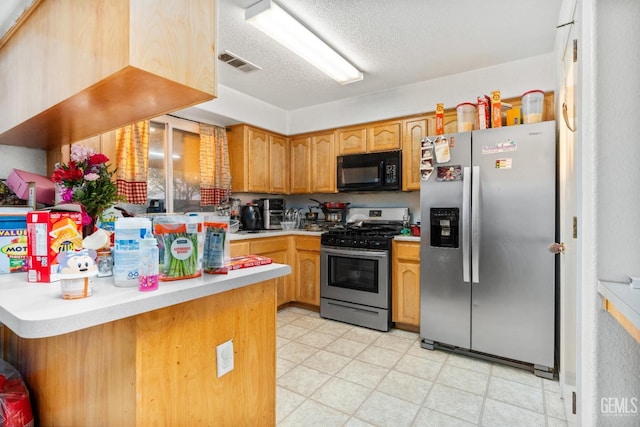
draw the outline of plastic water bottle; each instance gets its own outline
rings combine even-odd
[[[144,239],[141,240],[140,253],[140,261],[138,269],[138,282],[140,291],[150,291],[158,289],[159,265],[159,251],[156,238],[148,232]]]

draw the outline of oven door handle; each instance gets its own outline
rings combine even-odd
[[[388,256],[388,251],[384,250],[380,251],[371,251],[356,249],[347,249],[325,248],[321,248],[321,253],[332,256],[354,257],[363,258],[365,257],[370,258],[384,258]]]

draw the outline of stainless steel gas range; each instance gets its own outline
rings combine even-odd
[[[391,306],[391,245],[393,237],[401,232],[404,220],[408,220],[409,212],[408,208],[350,208],[347,215],[345,228],[330,230],[321,235],[320,311],[321,317],[327,318],[387,332],[392,327]]]

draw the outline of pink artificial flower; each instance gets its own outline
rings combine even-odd
[[[87,173],[84,177],[85,180],[88,181],[95,181],[99,179],[100,177],[101,176],[95,173]]]
[[[73,197],[73,192],[72,188],[62,187],[60,193],[62,201],[66,203],[71,202]]]
[[[75,144],[71,146],[70,160],[77,162],[83,162],[90,158],[95,152],[92,148],[83,146],[78,144]]]

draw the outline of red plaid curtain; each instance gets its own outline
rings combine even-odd
[[[142,121],[116,130],[116,155],[118,168],[116,172],[116,181],[118,189],[118,193],[125,196],[128,203],[139,204],[147,204],[147,182],[148,160],[149,132],[149,121]]]
[[[217,205],[224,200],[230,187],[231,179],[229,165],[227,136],[225,128],[204,124],[200,124],[200,186],[201,206],[213,205]]]

